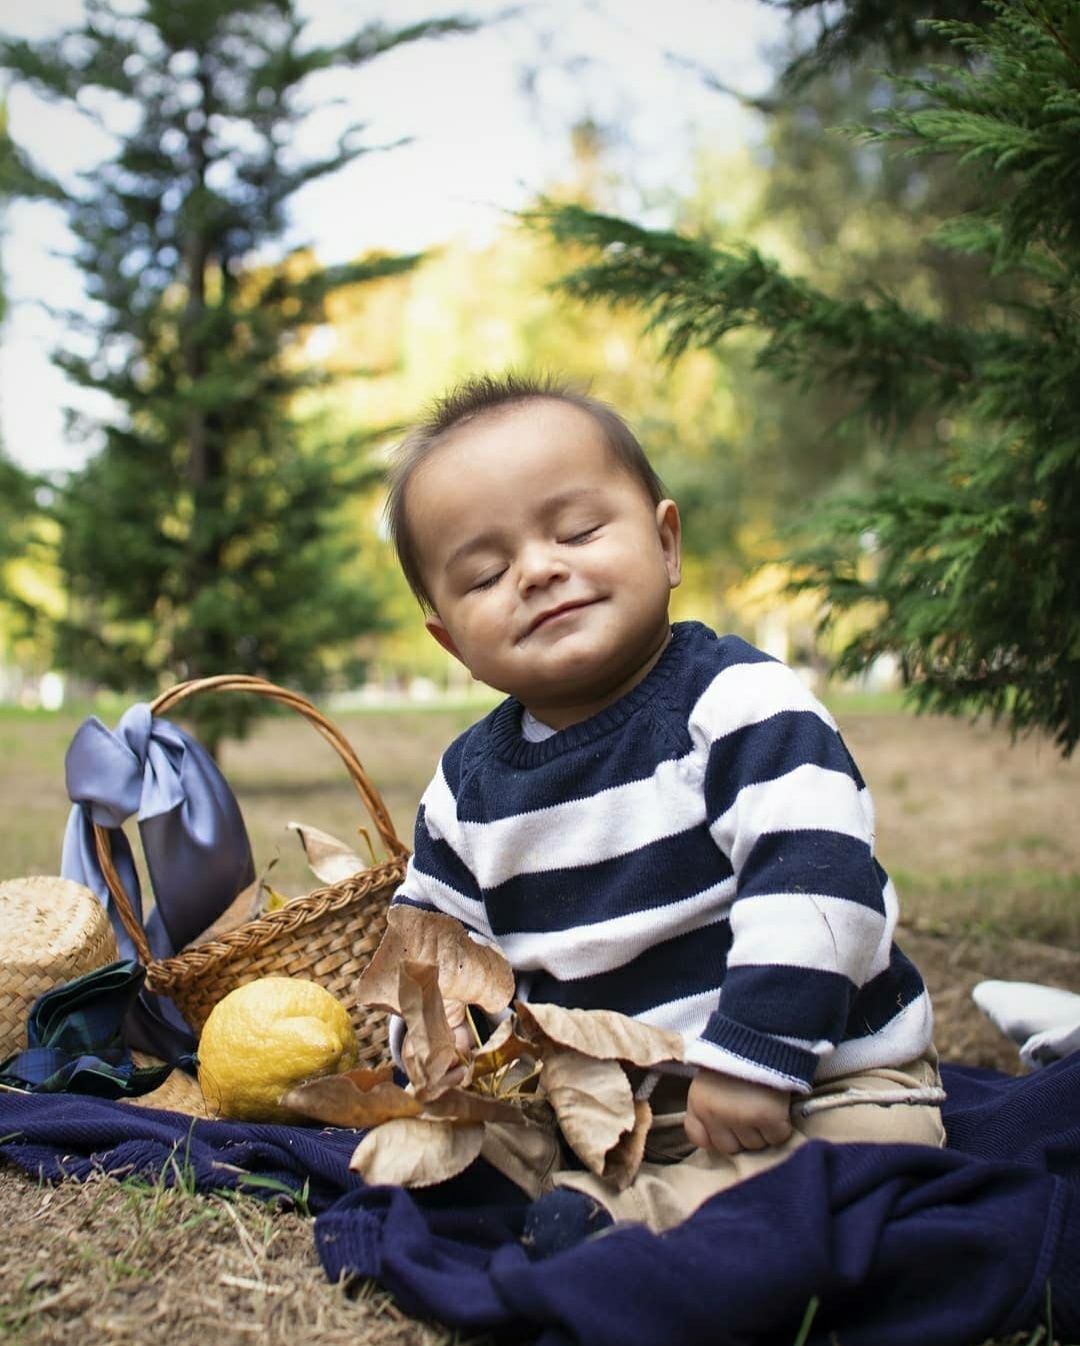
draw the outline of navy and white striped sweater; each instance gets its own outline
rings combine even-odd
[[[932,1019],[928,996],[917,970],[892,943],[898,907],[892,883],[874,857],[874,819],[869,793],[829,714],[789,668],[733,636],[719,637],[699,623],[678,623],[666,651],[645,680],[609,708],[538,743],[521,736],[521,703],[508,699],[449,746],[420,805],[413,858],[395,899],[453,915],[484,940],[496,943],[518,973],[518,995],[535,1002],[613,1009],[683,1034],[689,1063],[804,1093],[813,1081],[872,1066],[901,1064],[920,1055],[931,1041]]]

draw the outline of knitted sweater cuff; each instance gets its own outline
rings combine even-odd
[[[687,1059],[698,1065],[716,1069],[802,1093],[810,1091],[819,1059],[814,1052],[751,1028],[727,1017],[718,1011],[711,1016],[700,1038],[688,1048]]]

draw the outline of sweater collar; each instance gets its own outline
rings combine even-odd
[[[530,767],[540,765],[601,738],[622,726],[657,694],[660,688],[678,676],[686,661],[693,632],[701,626],[693,621],[672,624],[672,637],[660,658],[644,679],[618,700],[589,718],[560,730],[541,742],[528,742],[521,733],[522,704],[517,698],[509,697],[492,712],[490,722],[490,741],[495,755],[512,767]]]

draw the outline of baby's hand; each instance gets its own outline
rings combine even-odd
[[[790,1093],[710,1070],[700,1069],[689,1086],[685,1126],[687,1137],[693,1145],[732,1155],[745,1150],[759,1150],[785,1142],[792,1133],[790,1114]]]

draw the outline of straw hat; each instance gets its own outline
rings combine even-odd
[[[106,911],[94,894],[81,884],[55,876],[31,876],[0,882],[0,1060],[27,1047],[26,1023],[32,1003],[46,991],[117,959],[117,945]]]

